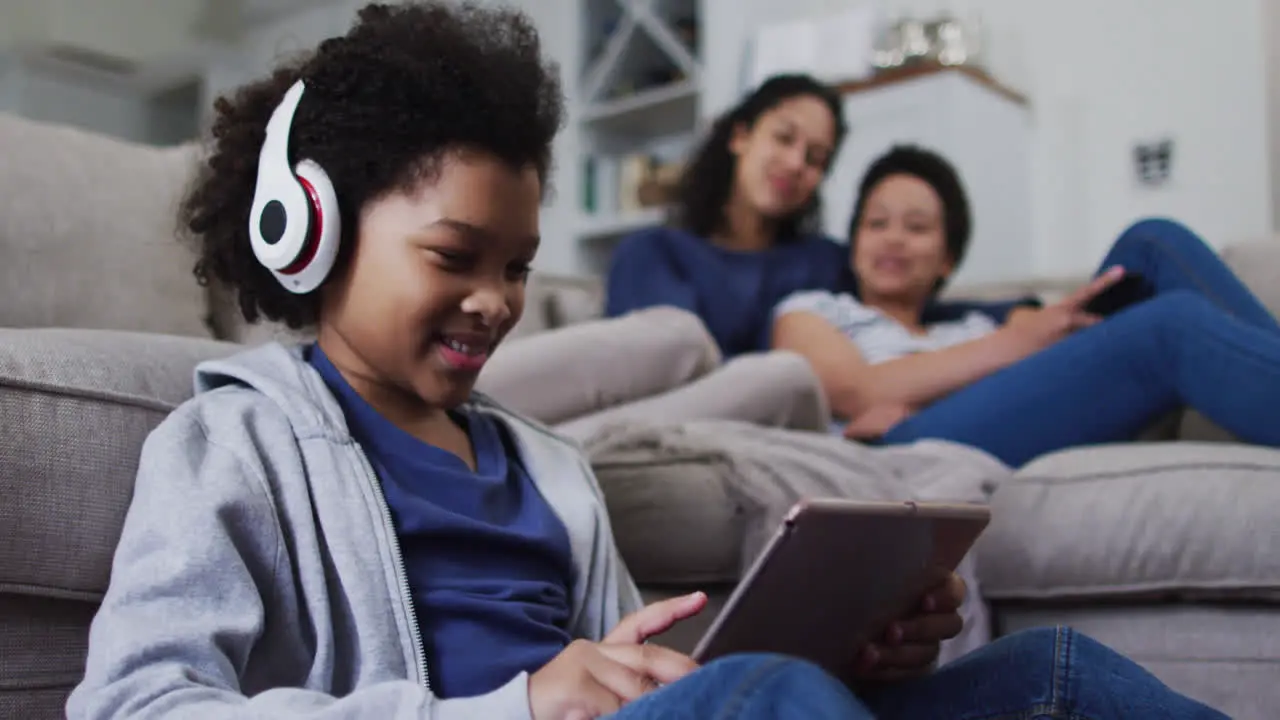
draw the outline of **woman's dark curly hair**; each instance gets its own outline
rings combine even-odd
[[[954,267],[959,266],[968,248],[972,226],[970,206],[960,176],[951,163],[937,153],[912,145],[897,145],[875,160],[865,173],[860,183],[855,207],[848,230],[851,251],[861,224],[867,200],[878,184],[888,176],[902,174],[918,178],[930,185],[940,198],[944,215],[944,229],[948,255]]]
[[[367,5],[346,35],[329,39],[308,55],[276,69],[269,77],[216,100],[211,151],[181,209],[181,224],[195,236],[201,253],[194,272],[203,285],[215,281],[234,289],[242,315],[250,324],[264,317],[298,330],[317,323],[320,293],[296,295],[284,289],[256,259],[250,245],[248,227],[259,156],[269,118],[290,87],[301,78],[307,89],[295,114],[290,138],[291,162],[309,158],[323,167],[334,185],[342,218],[342,242],[334,275],[350,260],[360,213],[366,203],[395,190],[408,190],[433,177],[443,153],[467,147],[487,152],[516,167],[534,166],[545,188],[551,162],[552,142],[563,121],[563,98],[556,64],[543,59],[538,35],[528,18],[516,11],[440,1]]]
[[[736,159],[728,146],[735,130],[739,126],[751,128],[764,113],[795,97],[812,96],[824,102],[831,111],[836,125],[835,143],[831,156],[833,160],[847,131],[841,99],[835,90],[810,76],[801,74],[785,74],[770,77],[736,106],[718,118],[712,126],[708,135],[692,156],[681,179],[679,198],[675,213],[675,222],[696,235],[707,237],[723,229],[726,220],[724,212],[734,183]],[[807,204],[792,215],[779,220],[776,237],[780,241],[792,240],[805,232],[821,232],[821,202],[816,191]]]

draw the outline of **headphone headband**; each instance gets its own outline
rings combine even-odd
[[[289,167],[288,145],[293,119],[305,89],[305,83],[300,78],[288,90],[267,123],[264,143],[260,153],[260,166],[267,164],[277,167]]]

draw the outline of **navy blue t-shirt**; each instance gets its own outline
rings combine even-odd
[[[773,307],[794,292],[817,289],[838,291],[852,285],[847,249],[821,236],[806,236],[765,250],[748,252],[727,250],[683,230],[669,227],[657,227],[639,231],[623,240],[612,255],[606,286],[606,316],[616,317],[635,310],[662,305],[680,307],[699,316],[726,358],[767,349],[770,345]]]
[[[362,445],[379,478],[393,518],[425,646],[433,691],[442,698],[476,696],[495,690],[522,671],[536,672],[572,640],[566,628],[572,607],[569,592],[573,570],[568,533],[525,471],[503,424],[491,416],[476,411],[454,415],[469,433],[478,469],[473,473],[458,456],[414,438],[385,419],[356,393],[317,346],[311,346],[308,358],[340,403],[354,438]]]

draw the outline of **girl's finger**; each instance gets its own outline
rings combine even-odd
[[[897,623],[901,630],[901,640],[894,645],[901,645],[924,642],[938,642],[956,637],[963,628],[963,620],[957,612],[949,611],[903,620]]]
[[[614,659],[604,650],[605,646],[601,645],[601,654],[587,666],[588,672],[602,690],[608,692],[612,700],[607,699],[599,692],[594,692],[591,704],[593,708],[598,707],[601,702],[614,702],[617,706],[607,712],[614,712],[625,703],[632,701],[657,688],[656,682],[648,675],[635,669],[628,664]]]
[[[633,671],[658,683],[669,684],[677,681],[695,670],[698,666],[691,658],[674,650],[654,644],[636,645],[608,645],[602,644],[598,646],[600,651],[614,661],[626,665]]]

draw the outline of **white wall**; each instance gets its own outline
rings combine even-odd
[[[1270,169],[1266,152],[1265,64],[1259,18],[1261,0],[1205,3],[1194,0],[1074,0],[1070,3],[1037,3],[1028,35],[1031,92],[1036,129],[1034,160],[1035,232],[1057,251],[1039,259],[1042,271],[1079,268],[1096,261],[1110,240],[1136,216],[1155,214],[1175,215],[1218,245],[1268,234],[1271,224]],[[1174,175],[1167,189],[1143,190],[1133,179],[1131,156],[1133,143],[1163,136],[1175,139]],[[1078,39],[1087,37],[1100,48],[1098,52],[1081,53]]]
[[[1113,236],[1135,217],[1150,214],[1176,214],[1217,244],[1266,234],[1271,226],[1271,193],[1267,144],[1263,39],[1260,21],[1264,0],[1074,0],[1059,2],[1016,0],[873,0],[886,12],[935,10],[941,7],[980,12],[987,26],[989,61],[994,76],[1028,94],[1033,112],[1034,231],[1050,249],[1036,260],[1040,273],[1075,273],[1090,268]],[[756,22],[806,17],[849,5],[848,0],[708,0],[711,49],[709,111],[720,110],[740,93],[742,48]],[[1131,153],[1134,142],[1168,136],[1177,142],[1173,181],[1164,190],[1145,190],[1132,181]]]

